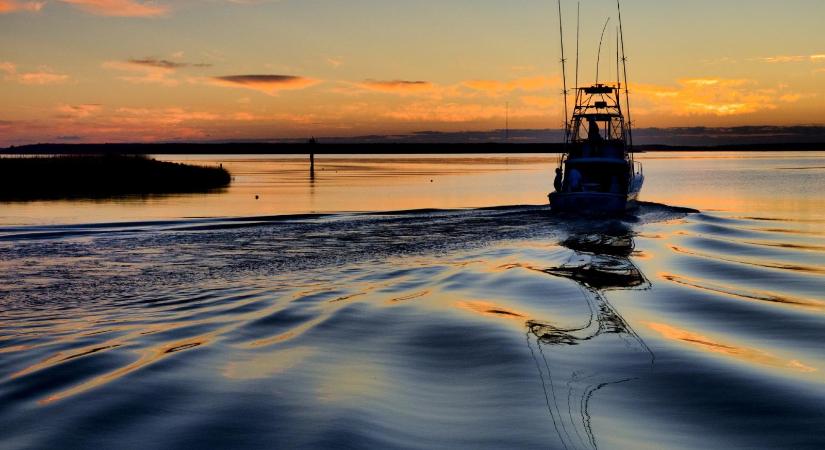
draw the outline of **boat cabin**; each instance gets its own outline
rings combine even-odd
[[[570,126],[570,135],[567,154],[564,163],[565,173],[560,192],[595,192],[621,194],[628,191],[630,181],[631,163],[628,156],[625,124],[619,99],[620,92],[619,87],[597,84],[592,86],[579,88],[576,93],[576,101]]]

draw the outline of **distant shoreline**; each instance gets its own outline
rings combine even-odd
[[[157,143],[93,144],[37,144],[0,148],[0,154],[15,155],[65,155],[92,154],[127,155],[143,154],[162,155],[222,154],[301,155],[313,153],[318,155],[365,154],[491,154],[496,153],[551,154],[564,152],[564,145],[560,143],[369,143],[269,143],[251,142],[249,143]],[[784,143],[698,146],[650,145],[636,145],[636,152],[664,151],[669,152],[745,151],[825,151],[825,142],[821,143]]]

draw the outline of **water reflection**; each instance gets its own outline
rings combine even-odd
[[[583,325],[573,327],[560,327],[550,321],[527,320],[526,341],[534,360],[541,381],[550,418],[565,449],[598,449],[597,433],[593,429],[590,406],[594,395],[602,389],[636,379],[640,370],[631,366],[654,365],[656,356],[604,295],[605,291],[615,289],[650,289],[651,284],[629,257],[634,253],[633,230],[624,223],[616,222],[600,227],[597,231],[574,232],[561,244],[574,252],[567,262],[559,266],[540,270],[549,275],[571,279],[579,284],[590,313]]]

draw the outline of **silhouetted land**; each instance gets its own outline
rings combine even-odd
[[[473,154],[496,153],[521,153],[526,154],[559,153],[564,150],[563,144],[557,143],[364,143],[331,143],[327,144],[287,143],[168,143],[146,144],[36,144],[0,149],[0,153],[13,154],[98,154],[121,155],[148,154],[259,154],[287,155],[313,154]],[[640,145],[635,147],[636,151],[790,151],[825,150],[825,142],[821,143],[783,143],[703,146]]]
[[[0,158],[0,200],[31,200],[73,198],[101,198],[128,195],[146,195],[172,193],[203,192],[227,186],[231,180],[229,172],[220,167],[206,167],[159,161],[142,156],[109,154],[105,155],[86,155],[27,157],[10,157]]]

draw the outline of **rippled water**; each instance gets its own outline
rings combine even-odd
[[[559,448],[822,448],[825,444],[825,218],[825,155],[746,155],[736,158],[707,154],[691,160],[651,154],[646,161],[648,202],[621,220],[588,220],[554,216],[543,206],[353,213],[269,215],[44,225],[40,219],[0,229],[0,448]],[[504,170],[478,175],[509,180],[533,172]],[[360,182],[339,184],[339,190],[363,193]],[[458,174],[450,183],[481,181]]]

